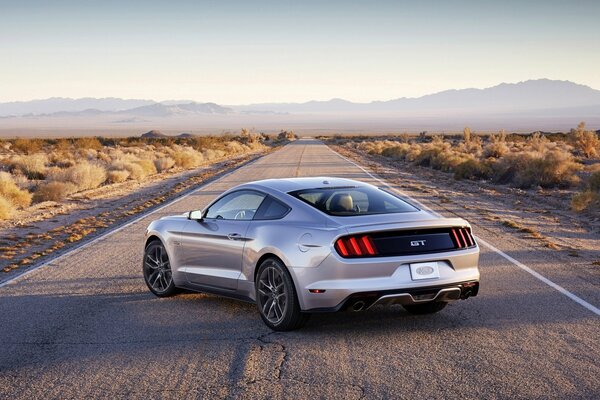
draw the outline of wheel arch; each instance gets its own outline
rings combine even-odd
[[[298,284],[298,280],[296,279],[295,272],[281,257],[274,253],[270,252],[266,252],[260,256],[258,260],[255,265],[253,273],[253,284],[255,284],[258,272],[260,266],[266,259],[273,258],[277,259],[282,264],[289,274],[295,289],[297,298],[301,307],[304,308],[304,300],[301,294],[301,289]]]

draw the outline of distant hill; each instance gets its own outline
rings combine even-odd
[[[540,79],[508,84],[504,83],[485,89],[471,89],[449,90],[416,98],[402,98],[386,101],[376,101],[369,103],[355,103],[340,99],[334,99],[327,101],[311,101],[303,103],[270,103],[254,104],[232,107],[239,111],[267,111],[289,113],[354,113],[359,112],[374,113],[406,113],[410,112],[429,113],[443,111],[460,111],[468,113],[516,111],[584,107],[589,106],[600,106],[600,91],[586,86],[567,81]]]
[[[55,97],[41,100],[23,101],[0,103],[0,116],[17,116],[31,114],[37,115],[44,114],[50,114],[62,112],[80,112],[86,110],[111,111],[119,111],[156,103],[151,100],[108,98],[81,98],[77,99],[67,98]]]
[[[167,135],[166,135],[157,130],[151,130],[141,135],[142,138],[164,138],[169,136]]]
[[[277,132],[283,128],[300,132],[309,130],[313,132],[393,132],[430,130],[443,131],[461,131],[466,125],[476,130],[493,130],[504,129],[518,131],[545,130],[568,130],[585,120],[592,129],[600,128],[600,91],[568,81],[540,79],[514,83],[503,83],[489,88],[448,90],[415,98],[400,97],[392,100],[357,103],[337,98],[326,101],[315,100],[302,103],[267,103],[231,106],[225,106],[213,103],[182,100],[157,101],[113,98],[95,99],[91,98],[77,99],[56,98],[26,102],[0,103],[0,132],[6,135],[33,134],[33,130],[62,133],[73,130],[125,131],[144,132],[158,126],[172,134],[176,132],[193,132],[237,131],[242,127],[251,127],[257,130]]]
[[[186,114],[224,114],[233,113],[232,109],[220,106],[214,103],[193,103],[167,105],[159,103],[144,106],[122,111],[119,113],[124,114],[148,117],[163,117]]]
[[[165,138],[169,137],[182,138],[189,138],[194,136],[193,134],[187,133],[181,133],[177,135],[171,136],[173,135],[167,135],[157,130],[152,130],[150,131],[145,133],[140,136],[143,138]]]

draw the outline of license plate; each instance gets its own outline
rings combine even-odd
[[[410,264],[410,269],[412,280],[437,279],[440,277],[438,263],[436,262],[426,262],[424,263],[416,263]]]

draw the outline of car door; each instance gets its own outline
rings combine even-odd
[[[243,248],[247,239],[246,235],[250,222],[266,195],[259,192],[250,190],[240,190],[225,195],[216,201],[206,210],[202,219],[189,221],[185,226],[182,243],[186,277],[188,281],[193,284],[233,290],[237,288],[238,279],[241,273]]]

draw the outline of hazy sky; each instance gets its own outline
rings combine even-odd
[[[354,101],[384,100],[405,96],[412,97],[452,88],[481,87],[536,78],[571,80],[600,89],[600,1],[366,1],[284,1],[128,1],[33,1],[0,1],[0,101],[25,100],[55,96],[74,97],[119,97],[156,99],[189,99],[229,104],[275,101],[301,101],[339,97]]]

